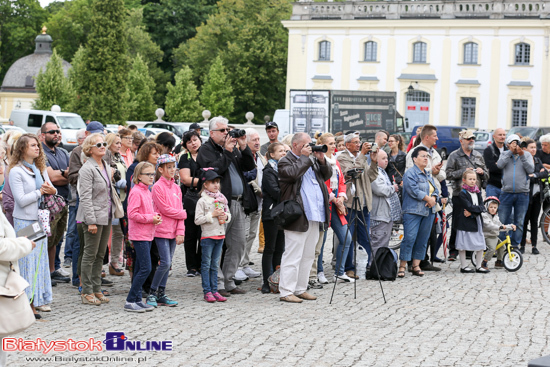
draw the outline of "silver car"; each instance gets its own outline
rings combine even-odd
[[[479,152],[483,154],[485,148],[493,143],[493,139],[492,132],[488,131],[479,130],[479,131],[474,132],[475,142],[474,149]]]

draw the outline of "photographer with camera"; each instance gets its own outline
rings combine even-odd
[[[527,150],[523,150],[520,145],[520,139],[518,135],[512,134],[505,139],[509,150],[501,153],[497,163],[497,167],[503,170],[502,187],[501,194],[499,198],[501,203],[499,210],[499,218],[502,223],[510,223],[514,224],[518,227],[511,237],[513,247],[518,248],[521,242],[523,231],[525,217],[529,204],[529,200],[530,184],[529,175],[534,173],[534,161],[531,154]],[[504,240],[503,232],[500,240]]]
[[[367,142],[361,143],[360,139],[358,134],[348,134],[345,138],[346,150],[339,155],[337,159],[346,178],[350,178],[350,174],[359,175],[355,184],[351,181],[346,184],[346,193],[347,199],[345,204],[348,209],[347,222],[348,220],[350,235],[354,233],[355,225],[353,219],[357,217],[362,220],[364,215],[366,227],[362,225],[358,225],[357,232],[358,243],[367,251],[370,259],[371,253],[369,240],[370,222],[370,212],[372,209],[372,194],[371,183],[378,178],[377,152],[372,149],[371,144]],[[354,257],[354,253],[355,249],[351,246],[345,261],[345,271],[347,276],[356,279],[360,278],[355,274]],[[353,199],[356,194],[359,198],[361,211],[352,209]],[[373,161],[369,164],[367,160],[368,153]],[[365,172],[359,173],[362,169]]]
[[[323,151],[319,146],[311,147],[311,137],[305,133],[296,133],[291,140],[292,150],[284,157],[280,159],[278,165],[279,181],[281,193],[280,202],[295,200],[304,214],[296,220],[283,226],[285,234],[285,249],[281,261],[279,288],[281,301],[293,303],[301,303],[303,299],[308,300],[316,300],[315,296],[307,293],[307,288],[310,270],[314,260],[315,248],[319,238],[320,229],[328,229],[329,214],[328,191],[325,183],[332,175],[331,166],[327,164]]]
[[[225,297],[231,294],[243,294],[247,292],[237,287],[233,278],[243,257],[246,245],[245,218],[247,214],[258,209],[258,205],[255,194],[245,180],[243,172],[252,170],[256,167],[253,155],[247,144],[246,133],[242,130],[236,129],[229,131],[227,119],[221,116],[211,118],[209,125],[210,138],[198,151],[197,162],[200,167],[210,167],[217,168],[217,174],[221,176],[221,192],[227,198],[232,220],[227,225],[225,231],[226,235],[225,242],[226,250],[222,268],[223,282],[219,287],[219,293]],[[235,148],[238,141],[239,149]]]

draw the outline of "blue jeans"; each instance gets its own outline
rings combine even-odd
[[[61,264],[60,257],[59,258],[61,247],[63,242],[63,238],[61,238],[61,239],[56,246],[56,252],[55,256],[54,265],[55,270],[57,270],[61,268]]]
[[[343,275],[345,270],[345,265],[342,259],[347,259],[348,254],[351,247],[352,237],[351,239],[351,234],[348,230],[348,225],[343,225],[338,215],[336,210],[335,205],[332,205],[331,220],[331,227],[334,233],[337,237],[339,242],[336,251],[336,265],[340,268],[335,271],[336,275]],[[322,266],[323,252],[327,235],[327,231],[325,231],[322,248],[321,249],[317,264],[317,272],[323,272],[323,264]],[[343,248],[343,254],[341,253]]]
[[[370,224],[370,214],[367,207],[364,207],[361,216],[361,212],[349,209],[347,217],[348,225],[350,235],[353,236],[355,224],[352,220],[356,217],[358,218],[357,225],[358,225],[357,232],[357,243],[363,247],[367,252],[370,259],[371,255],[371,251],[369,238]],[[348,254],[345,260],[345,271],[355,271],[354,260],[354,247],[350,245]],[[363,222],[363,215],[366,222],[366,231]],[[342,240],[339,242],[343,242]]]
[[[73,271],[72,283],[75,287],[79,285],[79,278],[77,270],[78,268],[78,262],[81,244],[80,243],[80,238],[78,234],[78,227],[76,221],[76,215],[79,205],[79,200],[77,197],[77,202],[75,207],[69,207],[69,214],[68,229],[66,239],[66,246],[72,236],[72,246],[71,244],[72,252],[72,273]],[[73,212],[71,210],[74,208]]]
[[[218,240],[209,238],[201,239],[200,243],[202,252],[201,273],[201,280],[204,294],[210,292],[214,293],[218,291],[218,269],[222,251],[223,239]]]
[[[150,251],[151,251],[152,241],[132,241],[135,250],[136,258],[133,274],[132,284],[126,300],[127,302],[134,303],[142,301],[142,288],[152,269]]]
[[[426,255],[426,251],[428,240],[430,236],[435,214],[431,213],[427,216],[421,216],[419,215],[407,213],[403,215],[404,234],[404,238],[401,244],[400,251],[400,260],[405,261],[410,261],[411,259],[420,260],[424,260]]]
[[[69,211],[68,226],[65,241],[64,258],[72,258],[73,251],[73,247],[75,242],[79,242],[79,237],[78,239],[76,220],[77,206],[69,206]]]
[[[520,244],[522,239],[525,217],[529,204],[529,193],[510,193],[502,191],[500,197],[499,218],[503,225],[511,224],[515,224],[517,227],[516,231],[511,234],[512,247],[518,247]],[[506,232],[501,232],[499,236],[501,240],[505,240]]]
[[[160,264],[157,268],[155,273],[153,279],[151,286],[151,290],[156,290],[160,287],[165,288],[167,282],[168,276],[174,253],[176,246],[176,239],[168,239],[155,237],[155,241],[157,246],[160,259]]]
[[[501,191],[501,189],[493,185],[488,184],[486,188],[486,197],[494,196],[500,199]]]

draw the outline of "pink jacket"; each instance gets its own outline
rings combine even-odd
[[[152,241],[155,235],[156,226],[153,223],[153,217],[157,214],[154,210],[153,204],[152,195],[148,188],[148,186],[140,182],[139,184],[134,186],[129,194],[127,213],[128,211],[128,235],[130,240],[135,241]]]
[[[155,237],[170,239],[174,239],[179,235],[185,235],[185,228],[184,221],[187,217],[186,211],[183,209],[182,200],[182,192],[179,186],[175,183],[174,179],[168,180],[162,176],[154,185],[152,189],[153,204],[155,211],[161,214],[162,222],[156,227]]]

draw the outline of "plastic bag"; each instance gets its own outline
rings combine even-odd
[[[361,245],[357,245],[356,250],[357,248],[356,259],[356,275],[360,277],[360,279],[366,279],[366,271],[368,264],[369,257],[367,252]]]
[[[49,237],[51,236],[50,217],[50,211],[47,209],[39,209],[38,212],[38,219],[41,226],[43,230],[47,235]]]

